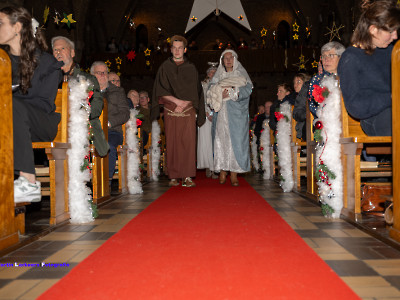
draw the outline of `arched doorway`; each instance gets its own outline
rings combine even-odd
[[[277,42],[279,47],[288,48],[290,47],[290,27],[288,22],[286,21],[282,21],[278,24],[277,31]]]
[[[136,32],[136,48],[138,52],[143,52],[148,46],[148,30],[146,26],[142,24],[141,24],[137,27]]]

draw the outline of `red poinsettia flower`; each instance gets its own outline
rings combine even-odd
[[[284,118],[284,115],[280,112],[276,112],[274,113],[277,120],[279,121]]]
[[[142,123],[143,122],[139,119],[137,119],[136,122],[137,127],[139,127]]]
[[[88,100],[89,98],[90,100],[93,95],[94,94],[92,90],[90,90],[88,94]]]
[[[321,103],[328,97],[329,93],[330,93],[327,87],[323,87],[322,89],[319,85],[314,85],[313,88],[312,96],[313,96],[316,102]]]

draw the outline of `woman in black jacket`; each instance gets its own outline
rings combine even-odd
[[[296,137],[300,139],[306,140],[306,125],[305,127],[306,119],[306,106],[308,103],[307,98],[310,76],[304,73],[297,73],[294,78],[294,88],[297,95],[295,99],[295,102],[293,110],[293,117],[296,121]]]
[[[46,52],[47,46],[44,35],[38,25],[37,21],[32,18],[26,9],[19,7],[5,7],[0,10],[0,43],[10,56],[12,68],[13,104],[14,161],[14,171],[20,177],[14,181],[14,202],[37,202],[41,200],[40,182],[36,181],[32,142],[41,141],[52,141],[57,133],[57,127],[61,116],[55,112],[55,102],[58,86],[61,80],[61,67],[63,63],[58,61],[51,55]]]

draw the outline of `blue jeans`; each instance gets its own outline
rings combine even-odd
[[[122,145],[123,141],[123,134],[116,131],[110,130],[108,132],[108,141],[110,149],[109,156],[109,180],[111,180],[114,174],[115,167],[117,158],[117,149],[118,145]]]
[[[379,114],[367,119],[363,120],[361,120],[361,124],[362,128],[367,135],[370,136],[391,136],[392,134],[392,109],[391,107],[386,109],[379,113]]]

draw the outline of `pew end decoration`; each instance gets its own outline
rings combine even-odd
[[[138,119],[139,111],[135,109],[131,109],[130,114],[130,118],[126,124],[126,140],[128,148],[127,171],[128,190],[130,194],[139,194],[143,193],[142,185],[140,181],[140,166],[139,149],[137,133],[139,132],[137,127],[140,120]]]
[[[152,122],[152,131],[151,140],[152,138],[151,145],[151,176],[152,180],[157,181],[158,181],[158,177],[160,174],[160,170],[159,166],[160,162],[161,152],[160,145],[161,147],[161,138],[160,140],[161,129],[159,124],[156,120]]]
[[[291,105],[287,102],[280,104],[280,111],[275,112],[275,115],[278,121],[277,126],[277,131],[276,135],[277,143],[277,151],[279,159],[278,164],[280,168],[281,178],[280,186],[281,186],[284,192],[292,192],[294,185],[293,174],[293,170],[291,150],[291,134],[292,130],[291,126],[292,122]]]
[[[250,130],[250,140],[251,156],[252,164],[255,172],[258,172],[260,168],[259,162],[258,159],[258,147],[256,141],[256,137],[254,133],[254,125]]]
[[[263,124],[263,128],[261,132],[260,143],[260,150],[262,158],[262,162],[263,178],[267,180],[272,178],[270,163],[271,165],[271,157],[270,150],[271,152],[270,141],[270,129],[268,124],[268,120],[265,120]]]
[[[319,195],[319,200],[321,203],[322,212],[326,217],[339,218],[343,207],[343,168],[341,162],[341,150],[340,139],[342,131],[341,120],[341,93],[337,81],[332,77],[327,77],[321,83],[321,87],[314,88],[313,95],[316,100],[319,104],[317,111],[318,118],[315,123],[314,139],[317,141],[316,152],[317,165],[315,173],[317,180]]]
[[[70,90],[69,103],[70,120],[69,121],[69,142],[72,146],[67,152],[68,156],[69,182],[69,205],[70,209],[71,223],[76,224],[80,224],[92,222],[96,216],[96,209],[93,205],[91,190],[85,185],[90,179],[90,168],[82,167],[85,163],[89,150],[88,126],[89,122],[90,108],[89,100],[91,95],[91,83],[84,76],[78,76],[78,79],[72,79],[69,83]]]

